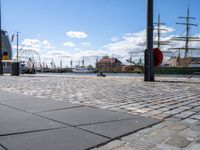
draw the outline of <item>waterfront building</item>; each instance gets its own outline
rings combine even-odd
[[[109,58],[108,56],[104,56],[103,58],[96,63],[96,67],[99,72],[122,72],[122,66],[123,66],[121,61],[116,58]]]
[[[168,62],[166,66],[175,67],[200,67],[200,57],[191,57],[185,58],[173,57],[175,58],[171,58]]]
[[[192,57],[191,59],[190,57],[190,62],[188,67],[200,67],[200,57]]]
[[[2,51],[2,59],[5,60],[12,60],[12,50],[11,45],[7,31],[3,31],[2,29],[1,33],[2,41],[1,39],[2,45],[1,49]]]

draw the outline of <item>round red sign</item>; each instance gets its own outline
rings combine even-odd
[[[159,48],[155,48],[154,50],[154,54],[155,66],[157,67],[161,65],[163,61],[163,54]]]

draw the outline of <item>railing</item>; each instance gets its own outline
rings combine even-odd
[[[200,75],[200,72],[195,72],[191,74],[188,78],[189,79],[190,79],[195,75]]]

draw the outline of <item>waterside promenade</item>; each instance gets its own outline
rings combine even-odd
[[[19,77],[3,76],[0,83],[0,90],[40,97],[49,98],[58,101],[65,101],[77,105],[100,108],[104,110],[109,110],[122,113],[127,113],[142,117],[152,118],[161,122],[151,127],[147,127],[127,136],[115,140],[103,146],[94,149],[97,150],[177,150],[181,149],[196,150],[200,150],[200,79],[175,78],[171,77],[167,78],[163,77],[157,78],[157,82],[143,82],[143,78],[137,77],[109,77],[105,78],[89,77],[45,77],[23,76]],[[97,132],[98,127],[94,128],[93,132]],[[0,145],[1,143],[1,136],[0,138]],[[100,139],[103,141],[106,139]]]

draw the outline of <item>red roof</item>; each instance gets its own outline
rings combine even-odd
[[[115,58],[105,58],[103,59],[102,59],[98,62],[101,63],[110,63],[113,62],[111,63],[115,62]]]

